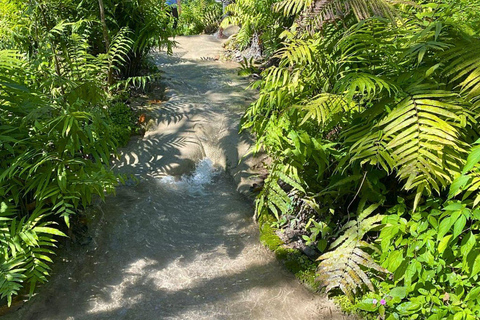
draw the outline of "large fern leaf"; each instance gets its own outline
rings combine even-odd
[[[318,267],[317,271],[318,277],[317,279],[322,287],[326,287],[326,293],[337,287],[344,292],[348,297],[352,299],[354,294],[358,292],[361,287],[365,285],[373,292],[374,288],[364,269],[372,269],[378,272],[385,273],[390,272],[374,262],[373,258],[365,251],[361,248],[369,248],[374,249],[374,247],[363,240],[365,234],[375,228],[380,226],[380,222],[384,216],[378,214],[370,216],[377,209],[379,205],[375,204],[362,211],[356,221],[351,221],[343,227],[344,233],[334,242],[330,246],[330,251],[324,254],[317,259],[321,262]]]
[[[455,47],[445,53],[445,57],[449,62],[445,74],[449,77],[451,82],[457,84],[463,94],[469,99],[476,100],[480,99],[480,58],[478,54],[480,50],[480,41],[476,39],[468,42],[467,41],[458,43]]]
[[[466,116],[464,108],[457,99],[457,95],[449,92],[424,88],[420,88],[410,96],[404,99],[385,117],[373,127],[364,126],[364,131],[357,131],[353,136],[360,138],[351,146],[352,161],[359,161],[373,165],[381,165],[387,172],[395,170],[399,179],[404,181],[404,190],[417,190],[416,205],[424,190],[429,194],[434,190],[438,192],[449,186],[457,172],[461,171],[462,155],[466,153],[465,146],[461,138],[461,130],[464,126]]]

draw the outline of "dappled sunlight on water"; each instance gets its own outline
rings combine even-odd
[[[296,281],[275,259],[274,255],[260,244],[257,227],[252,221],[253,205],[238,190],[245,192],[249,190],[250,165],[240,162],[252,140],[246,135],[240,136],[238,130],[242,109],[254,94],[243,90],[248,82],[238,76],[232,66],[217,62],[192,60],[197,48],[202,48],[202,56],[206,54],[205,45],[213,46],[212,52],[221,51],[220,42],[206,36],[179,38],[187,48],[172,57],[157,52],[152,58],[165,70],[164,78],[169,84],[169,101],[161,104],[154,111],[154,125],[143,138],[133,138],[114,164],[115,171],[136,176],[127,185],[118,187],[116,197],[109,197],[89,213],[94,217],[95,227],[90,229],[91,242],[83,246],[78,245],[62,253],[51,280],[27,306],[4,320],[57,320],[230,319],[341,319],[345,318],[327,300],[311,293]],[[240,188],[238,181],[247,181]]]

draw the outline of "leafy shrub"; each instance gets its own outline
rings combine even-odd
[[[36,54],[36,46],[44,41],[43,37],[57,26],[63,23],[84,22],[77,25],[80,29],[78,33],[88,32],[89,53],[96,55],[111,51],[110,44],[120,34],[128,36],[132,42],[128,51],[127,58],[117,63],[115,73],[118,78],[137,77],[145,62],[145,58],[152,48],[157,47],[165,48],[171,53],[172,43],[169,39],[174,33],[169,23],[170,19],[164,1],[146,0],[122,0],[118,1],[104,0],[105,30],[99,18],[100,14],[99,1],[95,0],[76,1],[68,0],[41,0],[33,1],[1,0],[0,19],[4,28],[0,32],[3,41],[0,46],[8,45],[8,49],[16,49],[31,55]],[[57,47],[53,49],[62,52]]]
[[[389,210],[383,222],[384,226],[378,240],[381,247],[381,254],[375,254],[376,259],[392,272],[392,277],[376,283],[377,293],[368,295],[357,304],[358,308],[369,312],[378,313],[391,319],[405,318],[452,319],[477,319],[480,315],[479,294],[480,251],[477,232],[480,226],[480,209],[473,209],[466,203],[451,201],[442,206],[438,201],[431,201],[421,207],[415,212],[408,212],[404,202],[401,198],[399,204]],[[383,298],[385,305],[379,303]],[[373,303],[371,299],[376,299],[377,303]]]
[[[112,121],[112,125],[110,129],[113,138],[118,142],[119,146],[125,146],[128,142],[132,133],[135,133],[136,127],[136,118],[134,113],[128,106],[121,102],[117,102],[108,108],[109,117]]]
[[[2,30],[1,37],[11,36],[2,46],[10,49],[0,51],[0,247],[2,254],[0,261],[0,295],[10,303],[13,297],[25,286],[30,286],[30,295],[34,292],[36,285],[47,281],[57,236],[64,236],[58,224],[62,219],[69,228],[71,216],[76,214],[77,210],[90,204],[94,197],[104,198],[107,194],[112,193],[122,177],[114,174],[110,169],[110,160],[115,154],[119,139],[123,144],[127,140],[134,120],[124,105],[114,105],[110,111],[107,107],[115,84],[110,76],[114,72],[119,73],[131,54],[144,53],[159,40],[152,40],[152,34],[147,32],[152,27],[166,38],[160,17],[137,32],[120,27],[109,42],[108,50],[95,50],[97,26],[95,21],[73,18],[89,12],[88,7],[98,1],[84,1],[80,7],[72,1],[39,1],[36,6],[11,0],[3,0],[0,4],[7,4],[16,9],[15,14],[6,16],[4,11],[0,11],[5,26],[16,26],[11,34]],[[148,14],[152,20],[156,6],[148,9]],[[146,14],[145,8],[135,8]],[[12,17],[20,19],[15,22]]]
[[[478,70],[480,38],[472,28],[478,21],[461,22],[466,13],[452,1],[419,1],[415,3],[399,3],[393,8],[383,1],[286,1],[274,5],[285,15],[295,16],[295,23],[276,38],[278,48],[253,87],[259,88],[259,98],[248,108],[243,120],[243,128],[252,131],[257,137],[256,151],[263,150],[272,158],[268,176],[256,202],[257,215],[273,214],[280,222],[291,216],[307,213],[305,220],[325,224],[329,228],[305,228],[305,241],[315,245],[329,243],[328,250],[319,258],[318,278],[327,291],[347,294],[352,301],[360,301],[355,308],[391,319],[407,318],[420,319],[473,319],[478,317],[478,300],[470,292],[477,293],[477,249],[478,173],[478,109],[480,98]],[[255,4],[245,0],[234,18],[243,23],[256,17]],[[253,39],[250,32],[245,43]]]
[[[269,58],[280,46],[279,35],[286,28],[290,27],[293,21],[294,16],[289,13],[283,15],[281,10],[275,9],[275,5],[283,2],[279,0],[237,0],[229,5],[226,10],[230,13],[222,23],[223,28],[229,25],[237,25],[241,27],[235,38],[234,46],[241,50],[251,47],[257,48],[262,52],[259,52]]]
[[[5,228],[1,236],[4,256],[2,276],[5,280],[0,288],[3,297],[7,297],[10,304],[12,295],[16,294],[23,283],[30,283],[32,293],[36,284],[45,282],[48,275],[48,266],[55,235],[64,235],[56,228],[53,216],[62,217],[68,226],[71,216],[79,206],[85,206],[91,202],[93,194],[104,198],[105,192],[113,192],[118,179],[107,167],[116,145],[110,134],[109,124],[105,119],[104,109],[100,107],[106,96],[102,88],[101,65],[97,59],[71,47],[70,58],[61,69],[69,80],[67,84],[57,86],[56,68],[40,70],[32,63],[13,51],[0,51],[0,72],[3,76],[0,98],[0,165],[0,200],[2,204],[2,223]],[[38,56],[37,63],[50,63],[53,56]],[[32,262],[33,257],[40,259]]]

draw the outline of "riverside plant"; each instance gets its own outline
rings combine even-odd
[[[130,110],[122,102],[109,109],[122,83],[128,85],[143,81],[139,78],[124,79],[128,75],[138,72],[136,62],[143,64],[142,57],[155,45],[170,47],[168,17],[164,11],[162,2],[148,1],[117,1],[115,5],[105,1],[104,23],[95,18],[99,15],[98,1],[32,1],[0,0],[0,244],[0,295],[10,305],[14,296],[28,292],[32,297],[38,285],[48,281],[58,240],[71,233],[71,219],[77,212],[90,204],[96,196],[101,199],[113,191],[123,177],[113,173],[110,168],[110,159],[115,156],[118,143],[127,141],[132,129]],[[127,15],[131,21],[125,21]]]
[[[314,246],[321,240],[328,244],[318,261],[318,280],[330,294],[345,294],[358,309],[389,319],[474,319],[480,317],[479,285],[480,251],[478,247],[479,187],[478,108],[480,104],[480,87],[479,66],[480,36],[474,26],[480,26],[480,19],[471,13],[479,8],[478,2],[438,0],[391,4],[387,1],[302,1],[284,0],[272,5],[283,18],[275,20],[283,31],[275,38],[264,26],[256,25],[255,32],[280,46],[262,66],[261,79],[252,84],[259,92],[259,97],[246,111],[242,126],[256,135],[255,151],[265,151],[272,160],[263,190],[258,195],[256,205],[257,215],[271,215],[281,222],[285,215],[294,216],[291,194],[311,207],[309,219],[327,224],[329,232],[313,234],[314,230],[305,230],[307,241]],[[244,0],[241,6],[232,6],[233,15],[244,26],[253,24],[258,12],[244,9],[258,5]]]

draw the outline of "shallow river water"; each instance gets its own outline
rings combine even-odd
[[[236,65],[214,61],[221,49],[221,42],[209,36],[178,37],[179,45],[172,57],[157,52],[152,56],[165,72],[164,79],[168,86],[169,102],[150,107],[155,117],[145,137],[132,140],[115,166],[116,170],[135,175],[139,181],[119,187],[116,194],[94,208],[96,227],[89,229],[90,243],[61,251],[51,281],[29,302],[18,311],[1,319],[55,320],[113,319],[345,319],[327,298],[313,294],[297,282],[259,241],[257,228],[252,220],[253,206],[244,196],[252,182],[250,166],[257,160],[248,157],[239,163],[251,143],[249,137],[237,135],[238,123],[245,106],[255,93],[243,90],[248,83],[236,76]]]

